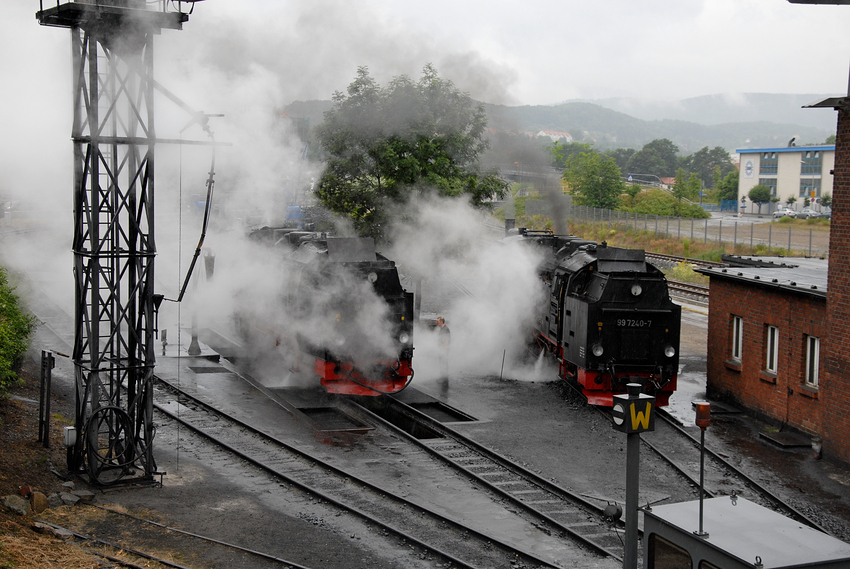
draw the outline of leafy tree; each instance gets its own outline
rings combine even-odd
[[[698,197],[702,184],[700,178],[693,172],[687,175],[683,169],[679,168],[676,172],[675,181],[672,190],[672,194],[680,203],[683,199],[692,200]]]
[[[647,144],[639,151],[634,154],[629,160],[627,168],[627,173],[638,174],[649,174],[661,177],[666,177],[673,176],[677,168],[678,160],[676,153],[680,149],[668,139],[664,139],[656,139]]]
[[[824,144],[836,144],[837,137],[833,133],[833,135],[828,136]]]
[[[797,197],[792,195],[786,199],[786,203],[790,206],[794,204],[797,200]]]
[[[758,206],[760,215],[761,206],[765,203],[769,203],[772,197],[770,188],[764,185],[760,184],[755,186],[748,192],[748,196],[751,201]]]
[[[480,173],[479,155],[487,149],[485,111],[483,105],[475,103],[469,95],[458,90],[451,81],[440,78],[431,64],[424,67],[420,80],[415,82],[405,75],[393,78],[385,88],[380,87],[369,74],[366,67],[359,68],[356,79],[347,87],[347,94],[334,93],[332,110],[325,113],[325,120],[317,129],[317,138],[329,155],[326,168],[319,182],[316,195],[325,207],[351,219],[359,234],[381,238],[390,205],[404,202],[415,192],[433,192],[445,196],[469,195],[474,206],[483,206],[487,200],[504,194],[509,185],[493,173]]]
[[[820,202],[823,207],[830,207],[831,205],[832,196],[831,193],[827,192],[823,193],[820,199]]]
[[[20,382],[15,370],[25,356],[31,335],[35,328],[35,318],[27,314],[20,305],[18,297],[14,293],[14,288],[9,282],[7,271],[4,267],[0,267],[0,398],[5,397],[9,389]]]
[[[625,194],[629,195],[631,205],[635,205],[634,204],[636,197],[640,194],[643,189],[640,185],[636,183],[628,184],[627,185],[625,190]]]
[[[719,176],[721,178],[736,169],[732,162],[730,155],[726,150],[719,146],[710,150],[707,145],[695,153],[682,159],[682,165],[686,171],[696,173],[708,189],[714,187],[715,181]]]
[[[548,147],[552,157],[552,166],[558,168],[565,168],[571,157],[583,152],[591,152],[591,145],[586,143],[574,142],[562,144],[558,140]]]
[[[610,149],[605,152],[606,155],[614,159],[621,172],[627,171],[628,163],[632,156],[637,153],[637,150],[630,148],[618,148],[614,149]]]
[[[618,206],[620,194],[625,193],[627,184],[621,180],[621,173],[613,158],[594,151],[588,151],[571,156],[562,177],[569,187],[571,194],[578,197],[579,202],[583,205],[602,208],[614,209]]]
[[[737,200],[739,180],[739,173],[738,169],[734,169],[724,176],[716,185],[718,192],[717,196],[719,200]]]

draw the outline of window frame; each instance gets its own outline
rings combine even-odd
[[[759,169],[759,175],[769,174],[778,175],[778,157],[776,152],[764,152],[760,154]]]
[[[738,362],[742,361],[743,343],[743,317],[735,315],[732,315],[731,324],[732,341],[731,360]]]
[[[768,373],[777,374],[778,370],[779,335],[779,328],[772,325],[767,325],[765,332],[765,369]]]
[[[815,336],[805,335],[804,340],[805,367],[804,368],[804,384],[808,387],[817,389],[819,382],[819,366],[820,338]]]

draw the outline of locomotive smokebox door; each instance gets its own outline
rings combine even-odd
[[[614,395],[612,411],[613,425],[614,429],[626,433],[639,433],[647,431],[654,431],[655,415],[655,404],[656,398],[645,394],[639,394],[633,395]],[[630,391],[634,384],[629,384]]]

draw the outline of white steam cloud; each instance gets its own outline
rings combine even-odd
[[[542,304],[546,301],[545,290],[537,275],[538,259],[531,248],[501,242],[497,222],[462,200],[419,197],[395,217],[402,221],[391,228],[394,244],[388,255],[397,261],[401,271],[415,279],[423,278],[423,320],[440,315],[444,316],[451,331],[450,377],[493,375],[518,379],[554,379],[555,372],[527,365],[530,355],[532,364],[538,363],[528,350],[529,328]],[[417,382],[429,382],[439,377],[437,332],[423,325],[417,335],[414,361]]]

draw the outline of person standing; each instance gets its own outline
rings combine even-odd
[[[439,380],[444,397],[447,393],[448,387],[448,363],[451,339],[449,327],[446,324],[445,317],[439,316],[436,321],[438,328],[438,341],[439,353],[440,375]]]

